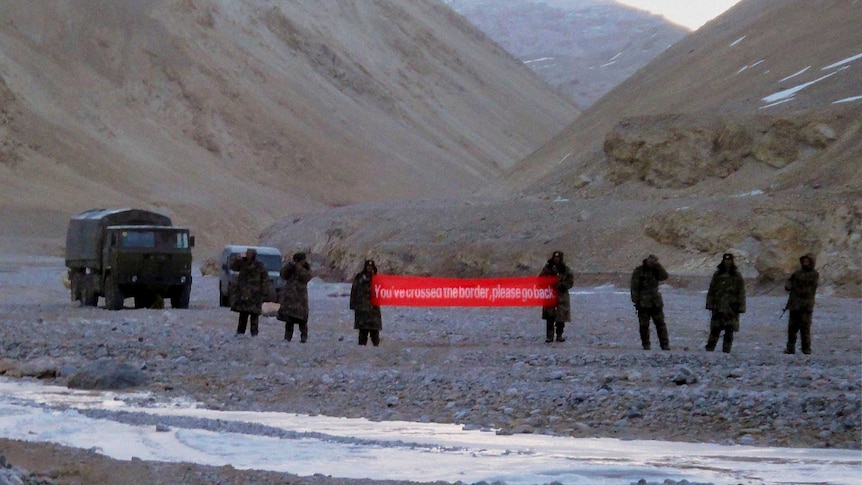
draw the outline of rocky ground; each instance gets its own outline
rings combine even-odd
[[[311,331],[309,343],[284,342],[282,324],[270,316],[262,319],[260,336],[235,338],[236,314],[217,306],[215,277],[197,276],[190,309],[110,310],[77,307],[61,284],[62,260],[51,258],[12,258],[0,261],[0,371],[8,377],[35,378],[62,385],[85,364],[106,357],[144,371],[150,382],[141,388],[160,398],[187,396],[215,409],[278,411],[389,420],[458,423],[470,428],[495,429],[500,433],[536,433],[581,437],[595,436],[790,447],[830,447],[859,449],[862,427],[860,299],[821,296],[815,310],[813,355],[783,355],[786,317],[780,318],[784,297],[751,295],[732,354],[708,353],[703,348],[709,323],[701,287],[664,287],[672,351],[641,350],[636,321],[625,287],[600,286],[583,275],[572,296],[574,321],[566,327],[567,342],[546,345],[538,309],[384,308],[383,342],[378,348],[356,346],[346,284],[310,282]],[[34,483],[363,483],[322,476],[308,477],[192,465],[112,460],[88,451],[0,440],[0,453],[9,463],[30,471],[17,474]]]

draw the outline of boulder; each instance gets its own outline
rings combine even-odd
[[[101,359],[85,365],[67,381],[67,387],[75,389],[100,390],[117,390],[140,386],[148,384],[149,380],[148,376],[140,370],[126,363],[120,363],[112,359]]]

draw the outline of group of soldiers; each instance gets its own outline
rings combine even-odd
[[[255,248],[248,248],[243,256],[230,260],[230,269],[238,272],[235,294],[231,294],[231,310],[239,313],[237,336],[244,335],[250,319],[250,335],[257,336],[259,329],[259,317],[262,312],[262,305],[265,295],[269,294],[269,274],[263,263],[258,260]],[[292,341],[295,327],[299,327],[301,343],[307,343],[309,334],[308,327],[309,308],[307,285],[313,276],[306,254],[298,251],[282,267],[279,274],[286,284],[278,296],[279,309],[276,316],[278,320],[285,323],[284,341]],[[375,262],[369,259],[364,261],[363,269],[354,276],[351,291],[349,308],[354,311],[354,329],[358,330],[358,345],[367,345],[369,338],[374,346],[378,346],[381,340],[382,318],[379,306],[372,304],[371,276],[378,271]]]
[[[733,254],[725,253],[711,279],[706,298],[706,309],[711,311],[709,333],[705,347],[706,351],[714,351],[723,332],[722,352],[731,352],[735,332],[739,332],[739,315],[746,312],[746,300],[744,280],[735,263]],[[654,323],[661,350],[670,350],[669,336],[663,310],[664,306],[659,284],[670,276],[654,255],[649,255],[632,273],[630,286],[631,300],[637,312],[642,348],[650,350],[650,322]],[[791,275],[784,287],[790,294],[785,310],[789,311],[786,353],[793,354],[796,350],[797,333],[801,338],[801,351],[806,355],[811,353],[811,322],[819,276],[815,268],[815,256],[809,253],[800,257],[800,268]],[[230,268],[238,273],[236,294],[231,296],[231,310],[239,313],[237,335],[243,335],[250,320],[250,332],[252,336],[258,335],[258,324],[264,296],[269,292],[269,276],[264,264],[256,259],[256,251],[250,247],[243,256],[231,260]],[[312,279],[312,272],[305,253],[299,252],[283,265],[280,274],[286,285],[278,296],[279,308],[276,319],[285,322],[284,340],[293,340],[295,326],[299,326],[301,343],[307,342],[309,313],[307,283]],[[349,308],[354,311],[354,329],[358,331],[358,345],[367,345],[369,338],[374,346],[379,346],[382,323],[381,308],[372,303],[371,277],[378,271],[375,261],[368,259],[352,281]],[[565,323],[571,320],[569,291],[574,285],[574,272],[565,264],[563,251],[554,251],[540,272],[540,276],[557,276],[555,305],[542,308],[542,318],[546,323],[546,343],[564,342]]]
[[[722,352],[731,352],[735,332],[739,332],[739,315],[746,312],[746,301],[744,280],[735,263],[733,254],[725,253],[711,279],[706,298],[706,309],[711,311],[709,333],[705,347],[706,351],[714,351],[723,332]],[[654,323],[661,350],[670,350],[669,336],[663,310],[664,306],[659,284],[670,277],[655,255],[650,255],[632,272],[630,288],[631,300],[637,312],[642,347],[647,350],[651,349],[650,334],[650,321]],[[785,310],[789,312],[786,353],[791,355],[796,352],[797,333],[801,338],[801,351],[805,354],[811,354],[811,325],[819,274],[815,269],[815,256],[809,253],[800,257],[800,268],[792,274],[784,286],[789,295]],[[543,308],[542,317],[546,322],[546,343],[566,341],[563,333],[566,322],[570,321],[570,305],[568,291],[573,285],[573,273],[564,261],[564,254],[555,250],[539,274],[557,276],[556,288],[558,295],[557,305]]]

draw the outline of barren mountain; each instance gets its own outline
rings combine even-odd
[[[260,230],[288,211],[349,204],[361,201],[464,194],[495,179],[574,119],[578,111],[571,102],[438,1],[405,2],[267,1],[262,0],[40,1],[0,3],[0,181],[4,244],[12,244],[22,228],[29,232],[28,249],[60,254],[65,222],[70,214],[95,207],[133,206],[163,211],[198,234],[201,249],[213,249],[227,242],[254,243]]]
[[[552,85],[573,99],[580,106],[585,107],[590,105],[615,86],[625,80],[667,48],[687,35],[689,31],[668,22],[663,18],[610,1],[581,1],[549,0],[525,2],[520,0],[499,0],[492,2],[477,0],[447,0],[448,4]]]
[[[297,245],[317,251],[336,273],[351,271],[361,256],[374,255],[394,271],[469,275],[535,273],[554,248],[566,251],[575,270],[584,273],[616,273],[619,282],[649,253],[657,253],[677,276],[707,277],[714,270],[717,255],[727,251],[738,253],[745,276],[756,279],[762,291],[779,291],[781,280],[798,266],[798,256],[809,251],[819,254],[823,291],[860,292],[862,242],[862,199],[859,161],[862,150],[860,72],[862,57],[857,30],[862,14],[857,2],[823,1],[813,10],[802,1],[745,1],[681,41],[593,105],[560,134],[519,164],[484,198],[452,203],[414,204],[408,207],[378,206],[345,207],[322,216],[285,218],[264,235],[264,239],[289,249]]]

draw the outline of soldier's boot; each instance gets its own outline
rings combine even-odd
[[[734,331],[727,327],[724,332],[724,337],[723,341],[722,350],[725,353],[730,353],[733,343]]]
[[[640,325],[639,328],[640,337],[642,344],[643,350],[650,350],[651,346],[649,331],[649,325]]]
[[[238,319],[237,331],[237,335],[244,335],[248,324],[248,320],[249,316],[248,313],[240,312]]]
[[[785,354],[795,354],[795,350],[797,337],[796,336],[796,329],[789,323],[787,334],[787,343],[786,347],[784,351]]]
[[[373,346],[379,346],[380,342],[380,335],[378,330],[370,330],[370,335]]]
[[[546,338],[544,342],[549,343],[553,342],[554,338],[554,322],[551,320],[546,320]]]
[[[565,324],[564,322],[556,322],[556,341],[559,342],[564,342],[567,340],[566,339],[563,335]]]
[[[299,324],[300,334],[300,342],[302,343],[306,343],[308,339],[308,327],[307,323],[301,323]]]
[[[367,345],[368,337],[368,330],[362,329],[359,330],[358,345]]]
[[[668,333],[666,327],[663,327],[658,329],[658,335],[661,349],[666,351],[670,350]]]
[[[713,330],[711,329],[709,334],[707,343],[705,347],[706,351],[714,351],[719,337],[720,331]]]
[[[802,353],[807,355],[811,353],[811,344],[810,327],[803,324],[800,329],[801,345],[801,349]]]
[[[660,344],[660,348],[665,351],[670,350],[669,341],[669,337],[666,323],[664,319],[663,312],[659,311],[655,318],[654,318],[657,336]]]
[[[251,336],[257,336],[259,332],[259,316],[253,313],[250,317],[250,330]]]
[[[289,342],[292,340],[293,336],[293,324],[289,322],[285,322],[285,330],[284,339]]]

